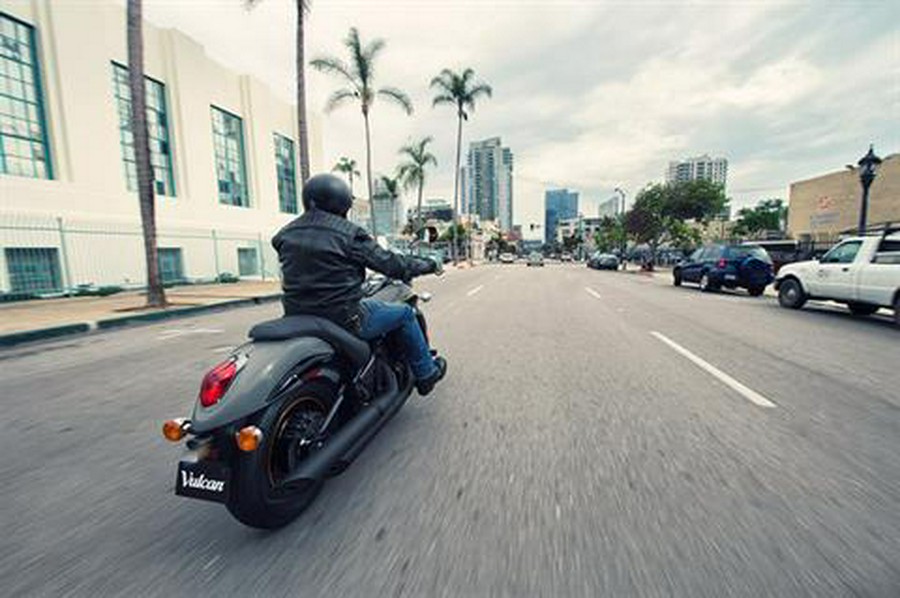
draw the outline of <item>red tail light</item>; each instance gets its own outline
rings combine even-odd
[[[216,404],[224,395],[237,373],[238,368],[236,361],[232,359],[216,366],[203,378],[199,395],[200,402],[203,407],[210,407]]]
[[[725,258],[720,258],[717,264],[718,269],[723,269],[727,267],[727,262]]]

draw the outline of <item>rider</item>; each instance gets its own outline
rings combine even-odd
[[[347,220],[347,214],[352,204],[351,191],[344,181],[333,175],[321,174],[308,179],[303,188],[302,199],[305,213],[280,229],[271,242],[279,255],[283,276],[283,305],[286,315],[312,315],[326,318],[346,328],[364,340],[372,340],[393,331],[397,332],[416,380],[416,386],[420,395],[428,395],[445,374],[448,365],[443,357],[433,357],[412,307],[404,303],[389,303],[372,299],[363,299],[362,286],[368,268],[392,278],[406,281],[423,274],[439,272],[440,266],[436,261],[399,255],[383,249],[365,230]]]

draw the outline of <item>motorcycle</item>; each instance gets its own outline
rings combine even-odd
[[[282,527],[296,518],[317,497],[326,479],[343,472],[387,422],[402,408],[414,388],[414,377],[394,339],[390,336],[367,342],[326,319],[310,316],[289,316],[256,324],[249,332],[250,341],[234,349],[227,359],[205,374],[191,418],[170,419],[163,424],[164,438],[177,443],[185,440],[188,453],[178,464],[175,493],[180,496],[222,503],[235,518],[248,526],[267,529]],[[427,323],[419,305],[432,299],[430,293],[416,293],[409,283],[378,275],[368,278],[362,288],[365,297],[411,305],[427,340]]]

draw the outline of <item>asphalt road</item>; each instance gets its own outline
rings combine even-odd
[[[0,352],[3,433],[0,438],[0,593],[6,596],[620,596],[848,596],[897,597],[900,591],[900,334],[885,318],[858,319],[823,305],[796,312],[781,309],[773,299],[675,289],[664,280],[560,265],[532,269],[519,265],[483,267],[421,282],[436,295],[427,309],[436,346],[450,359],[450,375],[429,401],[413,398],[346,473],[331,481],[316,503],[291,526],[271,534],[243,528],[221,506],[178,498],[172,492],[179,449],[160,438],[159,425],[167,417],[188,415],[202,375],[256,321],[279,314],[277,305],[264,306]]]

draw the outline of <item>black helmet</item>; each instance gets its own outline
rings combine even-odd
[[[349,186],[341,179],[334,175],[328,174],[319,174],[309,178],[303,187],[302,196],[304,210],[319,209],[345,218],[352,204],[352,196]]]

